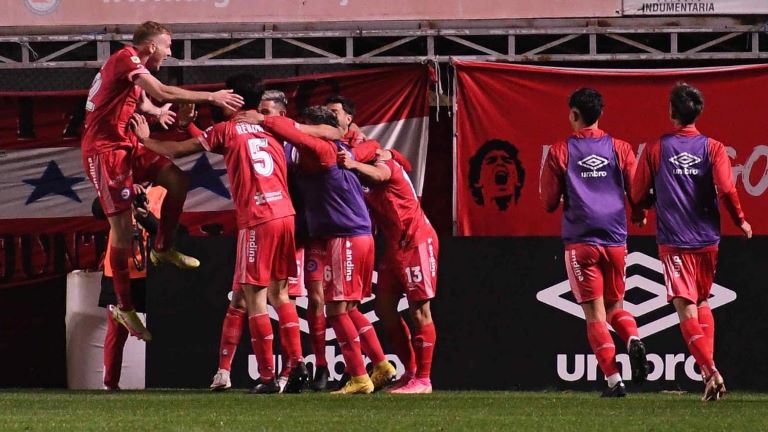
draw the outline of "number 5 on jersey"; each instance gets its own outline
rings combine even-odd
[[[254,170],[257,174],[264,176],[269,176],[273,173],[274,167],[274,163],[269,153],[263,149],[268,148],[268,142],[266,138],[252,138],[247,141],[251,157]]]

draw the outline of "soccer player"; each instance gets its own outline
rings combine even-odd
[[[85,127],[82,142],[83,163],[87,175],[95,188],[109,222],[112,242],[109,254],[117,300],[114,318],[127,328],[131,334],[143,340],[151,340],[151,335],[136,314],[130,292],[130,280],[127,264],[130,257],[131,233],[131,205],[134,199],[132,167],[140,149],[128,128],[129,119],[136,109],[143,91],[160,102],[210,102],[223,107],[238,108],[242,102],[241,98],[227,90],[213,93],[189,91],[162,84],[150,74],[150,70],[157,70],[164,59],[170,55],[171,33],[167,28],[154,22],[145,22],[137,27],[133,36],[133,46],[124,47],[110,57],[93,80],[86,103]],[[176,251],[172,246],[172,239],[186,196],[188,182],[182,172],[172,164],[165,164],[159,156],[151,154],[140,159],[148,180],[165,188],[167,193],[162,205],[162,214],[156,241],[150,256],[153,263],[168,262],[183,268],[197,268],[199,262]],[[142,103],[147,113],[167,117],[162,109]],[[167,118],[163,122],[164,126],[168,124]]]
[[[285,117],[261,117],[256,120],[279,138],[291,143],[298,149],[301,174],[298,178],[301,191],[305,200],[307,222],[313,242],[311,248],[325,252],[314,257],[323,275],[324,298],[327,316],[335,332],[351,379],[336,393],[345,394],[371,393],[375,388],[380,388],[395,376],[395,369],[386,359],[375,331],[369,320],[356,308],[371,284],[373,260],[373,243],[370,220],[365,204],[361,185],[355,174],[337,166],[337,152],[341,149],[350,150],[341,143],[314,137],[301,132],[292,120]],[[336,116],[326,107],[309,107],[302,115],[308,124],[323,124],[338,127]],[[374,365],[371,377],[367,376],[361,353],[361,347]]]
[[[386,332],[406,370],[403,376],[389,391],[393,393],[415,394],[432,392],[430,376],[433,353],[436,340],[435,326],[431,315],[430,302],[436,292],[438,241],[435,231],[421,208],[418,197],[406,172],[410,164],[402,155],[394,150],[379,150],[376,164],[368,164],[355,161],[348,152],[340,152],[339,163],[345,168],[356,171],[368,189],[365,197],[377,226],[385,240],[384,254],[378,273],[376,304],[376,313],[385,326]],[[396,309],[403,294],[408,298],[410,314],[416,327],[412,345],[410,330]]]
[[[308,378],[301,353],[298,315],[287,294],[287,278],[297,276],[294,237],[294,211],[287,188],[287,170],[283,145],[259,126],[234,120],[218,123],[206,130],[201,136],[180,142],[159,142],[149,138],[145,120],[140,116],[134,116],[131,122],[144,145],[163,154],[176,157],[204,150],[224,154],[236,209],[239,230],[235,275],[235,279],[244,294],[253,349],[257,358],[260,381],[251,392],[262,394],[280,392],[276,381],[272,346],[273,332],[267,308],[267,300],[278,313],[281,339],[287,352],[288,366],[292,371],[287,387],[299,392]],[[243,74],[227,78],[226,86],[243,96],[245,109],[256,108],[260,102],[263,90],[258,79],[251,75]],[[224,117],[231,118],[236,112],[227,110]]]
[[[723,144],[699,132],[694,124],[704,107],[703,94],[696,88],[684,83],[679,83],[672,88],[669,99],[670,114],[675,130],[648,147],[641,159],[632,189],[633,200],[645,208],[655,205],[659,255],[663,265],[668,300],[672,302],[678,314],[683,338],[701,371],[705,386],[703,400],[717,400],[726,392],[724,381],[714,362],[714,342],[715,326],[713,314],[707,302],[715,274],[720,236],[720,215],[718,201],[724,206],[733,221],[748,239],[752,236],[751,225],[746,221],[732,177],[731,164]]]
[[[621,397],[627,395],[615,358],[615,346],[607,326],[608,322],[626,344],[630,359],[633,381],[638,384],[644,382],[649,371],[644,343],[639,338],[635,318],[623,308],[627,229],[625,198],[629,193],[636,165],[633,150],[628,143],[612,137],[597,126],[604,107],[602,96],[595,89],[581,88],[574,92],[569,99],[569,120],[574,133],[564,141],[557,142],[550,149],[541,174],[540,195],[547,212],[554,212],[563,201],[562,236],[565,246],[565,264],[572,292],[584,311],[587,324],[587,337],[601,369],[608,381],[608,389],[603,392],[603,397]],[[633,222],[644,224],[645,213],[629,200]]]
[[[373,162],[377,157],[376,152],[380,147],[377,141],[368,139],[354,121],[354,117],[356,114],[356,105],[350,100],[340,95],[336,95],[326,99],[325,106],[334,113],[338,121],[339,127],[344,135],[341,140],[346,145],[352,149],[355,160],[362,162]]]

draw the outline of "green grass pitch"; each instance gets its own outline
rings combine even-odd
[[[623,399],[600,399],[597,393],[561,392],[439,392],[429,395],[398,395],[380,394],[353,396],[308,393],[297,395],[250,395],[240,390],[219,394],[196,390],[182,391],[174,390],[126,391],[118,393],[88,391],[0,390],[0,431],[30,430],[73,431],[105,430],[119,432],[160,431],[164,430],[185,431],[287,430],[292,432],[311,431],[467,430],[476,431],[494,430],[505,431],[529,430],[642,431],[768,431],[768,394],[731,393],[719,402],[702,403],[698,394],[664,394],[654,393],[632,394]]]

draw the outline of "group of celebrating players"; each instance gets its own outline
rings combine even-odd
[[[110,317],[139,339],[151,341],[151,335],[135,312],[127,267],[130,258],[131,208],[134,198],[134,183],[150,182],[168,189],[162,203],[159,227],[150,257],[154,264],[169,263],[184,269],[199,267],[199,261],[174,249],[171,241],[186,197],[188,180],[169,158],[208,150],[224,155],[239,228],[232,300],[223,323],[219,368],[210,387],[217,390],[230,388],[229,370],[246,318],[260,378],[252,393],[301,392],[310,380],[302,355],[298,314],[292,298],[309,296],[308,319],[316,362],[312,387],[322,391],[330,378],[325,355],[326,319],[333,328],[345,362],[348,380],[335,394],[366,394],[385,387],[392,393],[431,393],[430,371],[436,335],[429,306],[436,289],[438,241],[407,175],[411,165],[398,151],[382,149],[377,141],[367,139],[352,121],[355,105],[341,96],[333,96],[325,105],[309,107],[302,112],[303,125],[285,117],[288,101],[280,91],[265,91],[261,80],[247,73],[233,76],[226,80],[226,89],[216,92],[197,92],[164,85],[151,75],[170,54],[171,32],[162,25],[146,21],[135,30],[132,46],[125,47],[111,56],[94,79],[86,105],[86,122],[83,140],[83,162],[110,225],[109,261],[117,304]],[[357,308],[362,299],[371,295],[374,253],[372,216],[384,244],[375,308],[406,371],[395,383],[396,370],[385,356],[373,325]],[[163,142],[151,138],[146,115],[153,116],[166,127],[178,119],[191,136],[188,140]],[[202,132],[194,124],[194,103],[212,103],[225,119]],[[277,311],[283,366],[278,377],[273,354],[273,332],[267,306]],[[396,309],[402,295],[406,294],[414,324],[414,336]],[[154,105],[151,100],[180,104],[179,115]],[[373,365],[370,375],[366,372],[363,353]]]
[[[220,391],[231,387],[229,371],[246,319],[260,377],[252,393],[300,392],[311,381],[302,354],[295,297],[308,296],[307,319],[315,362],[312,389],[324,390],[330,377],[325,352],[326,320],[335,332],[350,378],[336,393],[363,394],[387,387],[392,393],[431,393],[430,371],[436,335],[429,306],[436,289],[438,238],[421,208],[407,173],[411,166],[402,155],[366,138],[353,122],[354,104],[340,96],[331,97],[324,105],[305,108],[298,123],[286,117],[288,101],[282,92],[264,89],[259,79],[245,73],[228,78],[225,91],[198,92],[165,85],[151,75],[170,54],[171,32],[164,26],[148,21],[137,28],[131,45],[113,54],[94,79],[87,102],[86,127],[82,143],[84,165],[110,224],[109,260],[117,303],[110,316],[141,340],[152,338],[135,312],[128,277],[133,183],[150,182],[167,188],[156,238],[149,258],[156,264],[167,262],[186,269],[198,267],[200,262],[173,249],[172,239],[186,196],[188,180],[169,158],[207,150],[225,156],[239,229],[232,299],[223,322],[218,369],[210,388]],[[748,238],[753,233],[740,207],[724,145],[699,133],[694,124],[703,108],[703,97],[696,88],[680,82],[670,93],[670,116],[677,129],[643,151],[638,165],[631,146],[597,128],[603,109],[602,96],[594,89],[580,88],[569,99],[569,119],[575,134],[551,147],[542,169],[540,193],[548,212],[563,206],[562,236],[565,244],[565,263],[571,288],[586,317],[588,340],[609,385],[603,396],[617,397],[626,395],[608,323],[628,346],[633,382],[642,383],[650,371],[634,317],[623,308],[627,229],[625,198],[630,204],[632,222],[644,226],[648,207],[656,206],[659,250],[669,299],[676,308],[685,341],[700,368],[705,384],[704,400],[718,400],[725,392],[724,379],[714,364],[714,319],[707,302],[714,275],[720,234],[719,201]],[[379,264],[375,310],[396,353],[406,368],[403,376],[394,383],[396,371],[386,359],[374,327],[357,306],[370,294],[374,261],[373,226],[380,232],[383,254]],[[165,128],[176,121],[189,135],[188,140],[163,142],[151,138],[146,115],[155,117]],[[194,124],[195,103],[210,103],[218,107],[224,120],[201,132]],[[267,305],[277,311],[283,368],[278,375],[273,354],[273,332]],[[414,334],[396,309],[402,295],[407,295]],[[366,372],[363,354],[372,361],[371,374]],[[168,110],[170,102],[179,104],[178,115]],[[168,105],[156,107],[152,98]]]

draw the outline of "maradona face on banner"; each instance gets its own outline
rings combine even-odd
[[[627,272],[624,308],[636,318],[640,338],[646,340],[649,351],[647,357],[652,369],[646,380],[652,382],[657,382],[664,387],[672,386],[678,383],[702,381],[701,375],[693,357],[686,351],[678,330],[679,319],[674,309],[668,304],[661,261],[641,252],[631,252],[627,257]],[[595,355],[586,350],[582,352],[563,352],[555,354],[557,376],[564,384],[595,381],[605,379],[599,371],[598,365]],[[584,321],[584,315],[581,307],[576,301],[571,292],[568,279],[541,290],[536,295],[537,300],[574,317]],[[736,300],[737,296],[733,290],[717,284],[713,284],[709,300],[710,308],[715,309]],[[625,349],[617,344],[617,362],[621,368],[622,378],[628,382],[631,378],[630,361]],[[665,347],[676,347],[670,350]]]

